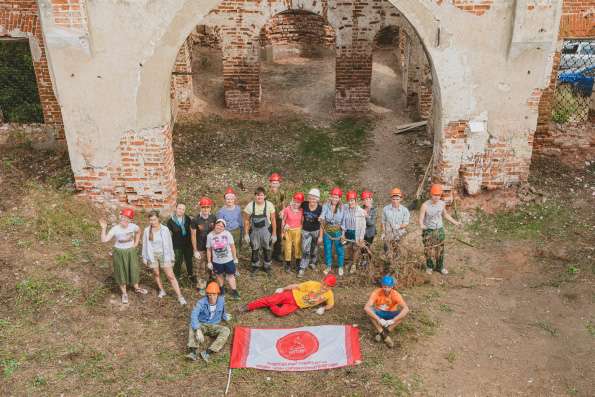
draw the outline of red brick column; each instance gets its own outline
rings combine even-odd
[[[335,108],[338,113],[350,113],[365,112],[369,110],[369,106],[371,91],[372,61],[372,42],[366,41],[364,43],[360,42],[359,46],[337,49],[336,61]]]
[[[194,102],[194,97],[192,75],[192,61],[191,54],[192,50],[191,39],[190,35],[181,47],[176,58],[171,83],[171,97],[172,117],[174,121],[178,113],[186,113],[191,110]]]
[[[45,123],[54,126],[58,131],[58,137],[64,140],[64,131],[61,110],[55,95],[48,66],[44,41],[40,23],[37,2],[34,0],[3,0],[0,4],[0,37],[28,37],[31,45],[33,39],[35,40],[35,44],[39,49],[39,56],[35,56],[36,50],[33,50],[33,64]]]

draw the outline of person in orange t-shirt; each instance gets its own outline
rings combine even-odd
[[[376,331],[375,339],[378,343],[383,340],[386,345],[391,348],[394,346],[394,342],[389,335],[410,311],[407,304],[399,293],[395,289],[396,283],[395,279],[390,275],[386,275],[381,280],[381,288],[378,288],[373,291],[364,308],[364,310],[370,319]]]

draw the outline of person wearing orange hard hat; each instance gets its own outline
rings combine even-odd
[[[279,173],[274,172],[269,177],[269,188],[266,195],[268,200],[270,201],[277,210],[276,213],[276,223],[275,221],[276,228],[275,233],[277,237],[281,236],[282,232],[281,211],[287,206],[287,195],[281,187],[282,178]],[[273,243],[272,252],[272,258],[278,262],[282,262],[281,252],[282,250],[282,242],[280,238]]]
[[[430,190],[430,199],[423,203],[420,209],[419,224],[422,231],[422,238],[424,246],[424,252],[426,259],[426,272],[431,275],[433,271],[437,271],[445,275],[449,273],[444,266],[444,246],[445,234],[443,220],[445,218],[455,225],[460,227],[461,223],[451,217],[446,210],[446,203],[441,198],[443,191],[442,186],[438,184],[432,184]]]
[[[241,251],[243,240],[242,238],[243,234],[243,221],[241,208],[236,201],[236,194],[232,188],[228,187],[225,191],[224,196],[224,205],[217,213],[217,219],[224,219],[226,223],[226,230],[230,232],[234,239],[235,244],[239,253]]]
[[[352,262],[350,270],[351,274],[355,273],[357,268],[357,264],[361,255],[361,247],[363,246],[366,227],[366,213],[357,203],[358,195],[356,191],[348,191],[346,195],[347,205],[343,219],[343,227],[345,231],[346,248],[350,248]],[[339,275],[341,275],[343,269],[339,269]]]
[[[333,246],[337,255],[338,269],[338,274],[343,275],[344,258],[345,252],[344,247],[341,241],[344,237],[344,226],[343,221],[345,210],[345,206],[341,203],[341,198],[343,194],[342,190],[338,187],[333,187],[330,192],[328,201],[323,205],[320,219],[322,225],[324,253],[326,267],[323,272],[328,275],[331,270],[333,257],[332,252]]]
[[[123,304],[128,304],[127,285],[132,285],[136,293],[143,294],[148,294],[147,290],[140,287],[139,282],[140,278],[137,247],[140,241],[141,234],[138,225],[132,223],[134,216],[134,210],[130,208],[125,208],[120,211],[120,218],[119,223],[107,231],[107,222],[102,219],[99,221],[101,228],[101,241],[105,243],[114,238],[115,242],[112,255],[114,275],[114,278],[121,291],[121,300]]]
[[[281,211],[282,227],[283,254],[285,263],[285,272],[291,272],[291,263],[294,258],[296,263],[295,266],[299,268],[299,262],[301,258],[301,235],[303,220],[303,213],[302,204],[305,198],[303,192],[296,192],[293,196],[291,203]]]
[[[205,288],[207,283],[205,279],[207,271],[207,265],[206,244],[208,234],[213,230],[217,219],[211,212],[213,201],[207,197],[202,197],[198,203],[200,208],[199,213],[191,222],[191,238],[194,255],[198,262],[194,268],[196,280],[196,288],[200,295],[205,295]]]
[[[188,341],[187,345],[190,351],[186,356],[189,360],[196,361],[199,355],[207,364],[212,354],[220,351],[224,346],[231,333],[229,327],[219,324],[223,321],[230,322],[232,315],[226,312],[225,301],[217,282],[210,282],[206,288],[206,296],[198,300],[191,313],[190,319]],[[197,354],[197,350],[205,341],[205,336],[214,337],[215,339],[208,348]]]
[[[410,222],[410,212],[401,202],[403,195],[401,191],[397,186],[390,190],[390,194],[391,203],[385,206],[383,209],[381,220],[382,230],[381,238],[384,242],[384,251],[387,252],[389,248],[394,245],[398,245],[399,241],[405,236],[407,228]]]

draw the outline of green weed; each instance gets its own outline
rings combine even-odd
[[[63,253],[56,255],[55,259],[58,264],[62,266],[66,265],[74,261],[74,255],[67,251]]]
[[[588,332],[591,336],[595,337],[595,323],[589,320],[585,326]]]
[[[381,376],[381,382],[386,386],[390,387],[394,392],[396,396],[410,396],[410,390],[406,383],[405,383],[397,377],[396,377],[389,373],[383,373]]]
[[[40,375],[36,375],[32,383],[34,387],[38,387],[45,386],[47,383],[46,379],[42,376]]]
[[[4,359],[0,360],[0,366],[2,366],[3,370],[3,375],[6,379],[7,378],[11,377],[16,370],[20,364],[17,360],[12,358],[7,358],[9,359]]]
[[[451,364],[453,364],[455,361],[457,357],[456,358],[456,353],[452,351],[450,351],[446,356],[447,361]]]
[[[91,307],[95,306],[100,303],[104,300],[109,291],[105,286],[100,286],[96,288],[86,297],[85,301],[85,305]]]
[[[66,298],[72,298],[80,292],[74,287],[72,285],[61,280],[45,280],[37,278],[27,278],[16,284],[16,297],[17,303],[24,307],[35,310],[48,303],[52,295],[58,292],[64,293]]]
[[[444,304],[440,304],[439,307],[440,310],[446,313],[452,313],[453,311],[453,310],[448,304],[442,303]]]
[[[532,324],[532,325],[537,327],[545,331],[551,335],[551,336],[555,337],[559,336],[559,330],[556,328],[549,322],[545,320],[540,320],[536,322]]]

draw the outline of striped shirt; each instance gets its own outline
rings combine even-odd
[[[342,226],[344,214],[344,206],[340,203],[337,204],[337,210],[334,214],[331,208],[331,204],[328,202],[323,205],[322,210],[321,216],[322,220],[326,225],[331,226]]]
[[[382,217],[382,223],[384,226],[385,232],[389,233],[392,232],[396,232],[400,235],[400,226],[403,224],[409,224],[410,220],[410,214],[408,209],[402,205],[400,205],[397,207],[393,207],[391,203],[383,208]]]
[[[352,208],[346,207],[345,212],[343,219],[342,226],[344,230],[355,230],[356,228],[356,218],[359,212],[357,207]]]

